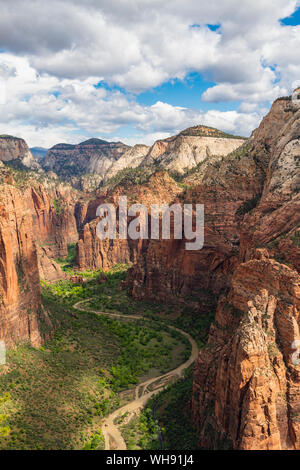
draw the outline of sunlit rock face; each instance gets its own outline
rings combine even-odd
[[[245,141],[245,139],[226,134],[216,129],[203,126],[196,126],[183,131],[176,136],[155,142],[149,151],[143,162],[144,165],[158,165],[174,173],[183,174],[188,170],[195,167],[208,157],[213,156],[225,156],[242,145]]]
[[[1,188],[0,203],[0,294],[1,298],[0,313],[0,339],[5,341],[7,348],[19,342],[29,341],[35,346],[41,345],[44,337],[40,329],[40,323],[47,323],[50,328],[51,323],[46,313],[41,307],[40,284],[37,255],[34,237],[31,212],[25,204],[21,191],[10,185],[2,184]]]
[[[40,166],[37,161],[33,156],[26,142],[22,139],[16,137],[4,135],[0,135],[0,160],[4,162],[13,162],[16,164],[20,164],[31,169],[35,170],[39,170]]]

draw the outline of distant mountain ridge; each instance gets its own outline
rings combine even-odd
[[[30,150],[33,156],[39,160],[43,158],[44,158],[48,151],[48,149],[41,147],[31,147]]]
[[[84,191],[92,191],[116,176],[120,172],[126,169],[145,168],[147,172],[158,168],[165,169],[174,175],[182,175],[196,167],[208,157],[225,156],[235,150],[245,142],[244,138],[227,134],[217,129],[207,126],[199,125],[185,129],[178,134],[155,142],[151,147],[141,144],[130,146],[120,142],[111,142],[96,138],[91,138],[78,144],[58,143],[48,150],[42,147],[34,147],[30,150],[25,141],[17,137],[6,135],[0,135],[0,159],[7,164],[20,169],[24,167],[40,172],[45,171],[57,176],[63,181],[69,182],[72,186]]]
[[[241,137],[231,135],[210,127],[199,125],[184,130],[177,135],[156,142],[150,147],[140,144],[131,147],[121,142],[109,142],[95,137],[78,144],[59,143],[51,148],[41,162],[42,167],[47,171],[53,171],[62,179],[70,182],[79,188],[84,177],[84,186],[88,185],[87,175],[94,175],[90,177],[91,185],[98,185],[108,180],[124,169],[156,165],[175,173],[183,174],[188,170],[195,167],[208,156],[213,155],[219,156],[228,154],[244,143],[245,139]]]
[[[75,177],[80,177],[86,174],[97,174],[104,175],[113,162],[119,159],[130,147],[120,142],[109,142],[96,138],[92,138],[76,145],[60,143],[52,147],[47,153],[42,163],[43,168],[47,171],[54,171],[62,180],[69,180]]]

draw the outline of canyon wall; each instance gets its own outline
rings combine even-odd
[[[194,423],[199,430],[201,447],[208,448],[261,449],[291,449],[300,447],[300,367],[292,362],[294,350],[293,343],[299,336],[300,290],[300,277],[296,271],[269,258],[267,251],[258,249],[256,255],[258,259],[251,260],[238,266],[233,275],[229,294],[219,301],[215,322],[211,327],[208,343],[201,352],[195,365],[192,407]]]
[[[101,176],[99,183],[103,178],[105,174],[115,161],[117,161],[130,147],[120,142],[107,142],[100,139],[93,138],[77,145],[61,144],[57,144],[48,151],[42,162],[43,168],[48,171],[53,171],[64,180],[73,181],[78,177],[88,174],[96,174]]]
[[[79,240],[77,246],[77,265],[82,269],[97,269],[102,268],[107,269],[117,263],[135,263],[139,254],[145,251],[148,244],[148,240],[133,240],[129,238],[125,240],[118,237],[112,240],[101,240],[97,237],[96,228],[99,218],[95,218],[97,208],[100,204],[109,203],[115,205],[117,217],[118,219],[118,206],[119,196],[127,196],[129,205],[136,203],[144,204],[149,210],[151,204],[159,204],[172,202],[176,196],[182,192],[182,188],[165,172],[159,171],[149,177],[149,180],[143,184],[136,183],[131,181],[123,182],[115,187],[99,191],[97,197],[84,204],[78,206],[77,220],[80,221],[80,230]],[[127,222],[130,223],[130,217]]]
[[[174,202],[204,204],[205,210],[205,243],[202,250],[186,251],[185,246],[186,240],[150,240],[148,249],[135,266],[128,272],[127,285],[130,292],[135,298],[157,298],[165,301],[181,298],[189,294],[205,297],[208,290],[214,295],[218,294],[229,286],[232,272],[239,259],[240,229],[242,215],[239,215],[245,205],[252,204],[259,198],[262,191],[266,168],[263,162],[256,162],[251,143],[247,143],[226,157],[207,159],[197,173],[187,177],[187,181],[183,180],[183,186],[184,190]],[[197,183],[191,185],[191,176]]]
[[[0,168],[0,183],[1,187],[0,208],[0,264],[1,268],[0,277],[0,339],[5,341],[8,347],[20,342],[29,341],[35,346],[40,345],[53,329],[51,322],[41,304],[40,279],[55,280],[66,276],[54,259],[66,256],[68,244],[75,243],[78,239],[77,225],[75,215],[75,208],[78,195],[73,188],[30,171],[12,169],[1,163]]]
[[[47,313],[41,308],[39,270],[30,210],[26,206],[21,192],[11,185],[2,184],[0,199],[0,297],[1,301],[0,310],[0,339],[5,341],[8,347],[18,342],[29,340],[35,346],[40,345],[43,339],[40,326],[45,323],[51,326]]]
[[[75,215],[76,209],[76,205],[79,195],[76,190],[67,185],[61,184],[47,184],[37,184],[26,189],[25,194],[26,203],[32,215],[32,220],[37,248],[39,269],[41,278],[52,281],[65,277],[65,273],[61,269],[55,259],[67,257],[68,253],[68,245],[77,243],[78,239],[77,223]]]

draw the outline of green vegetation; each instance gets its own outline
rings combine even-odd
[[[244,139],[246,138],[240,136],[227,133],[224,132],[212,127],[208,126],[195,126],[187,129],[181,132],[180,133],[179,135],[187,136],[210,137],[221,138],[240,139]]]
[[[74,242],[73,244],[69,244],[67,248],[68,252],[68,253],[67,257],[63,258],[59,258],[55,260],[61,265],[62,270],[66,272],[71,275],[74,273],[73,269],[76,259],[76,245]]]
[[[160,449],[158,437],[160,432],[160,427],[158,422],[154,416],[151,408],[147,407],[141,414],[140,416],[135,416],[130,420],[128,424],[121,426],[121,430],[122,434],[127,446],[128,450],[145,449],[149,450]]]
[[[226,312],[230,313],[233,317],[240,319],[243,314],[244,313],[233,305],[226,301],[225,305],[224,303],[224,308],[225,312]]]
[[[14,140],[22,140],[22,139],[17,137],[5,134],[1,134],[0,137],[1,138]]]
[[[53,338],[48,341],[39,349],[35,349],[28,345],[19,346],[16,350],[8,350],[7,355],[8,371],[0,376],[0,396],[9,390],[11,396],[5,405],[5,412],[7,416],[7,425],[13,430],[1,442],[1,449],[80,449],[91,440],[92,433],[98,431],[102,414],[119,406],[119,398],[113,391],[106,378],[120,352],[120,348],[117,338],[105,329],[99,320],[87,314],[77,314],[59,305],[46,302],[48,309],[51,309],[53,317],[60,325]]]
[[[87,313],[81,313],[65,307],[46,298],[44,302],[60,326],[53,338],[48,341],[39,350],[27,345],[18,346],[17,350],[8,351],[7,358],[10,370],[0,377],[0,395],[10,390],[11,398],[6,404],[5,413],[8,427],[13,430],[1,442],[1,449],[65,449],[98,448],[101,438],[99,431],[101,418],[120,405],[119,391],[128,388],[137,382],[139,374],[145,374],[153,367],[163,370],[174,366],[172,362],[174,358],[171,353],[178,340],[159,328],[155,329],[143,323],[117,321]],[[175,359],[176,365],[183,361],[181,352]]]
[[[17,271],[18,284],[21,290],[25,289],[24,288],[25,282],[25,274],[24,272],[22,258],[18,258],[16,261],[16,273]]]
[[[292,239],[293,244],[297,246],[298,247],[300,247],[300,230],[299,230],[294,233],[294,234],[290,236],[291,241]]]
[[[31,171],[31,169],[24,165],[19,159],[14,159],[16,160],[12,160],[4,162],[8,167],[14,170],[18,170],[23,173],[30,173]]]
[[[104,185],[109,187],[114,188],[119,185],[125,186],[132,185],[143,184],[147,182],[151,176],[158,169],[148,166],[150,167],[125,168],[121,170],[113,177],[108,180]]]
[[[190,355],[190,346],[185,338],[175,331],[168,329],[167,325],[152,319],[132,321],[118,320],[88,312],[80,312],[72,308],[72,304],[86,295],[98,296],[98,289],[105,287],[107,296],[110,287],[116,299],[121,280],[124,278],[127,266],[117,266],[107,273],[108,282],[104,285],[97,284],[98,272],[81,273],[88,277],[84,284],[76,285],[64,280],[51,285],[42,284],[44,308],[51,312],[51,321],[58,326],[54,336],[38,349],[25,344],[7,352],[7,361],[8,369],[1,373],[4,366],[0,366],[0,396],[10,391],[10,398],[4,404],[5,409],[0,408],[4,430],[1,439],[0,449],[85,449],[89,450],[103,448],[103,437],[100,431],[102,418],[127,401],[131,396],[122,392],[131,388],[140,381],[165,372],[176,367]]]
[[[105,444],[104,437],[101,430],[99,430],[93,434],[91,440],[84,446],[83,450],[104,450],[105,448]]]
[[[280,101],[290,101],[292,100],[292,96],[291,95],[289,96],[282,96],[276,99],[275,102]]]
[[[184,182],[185,179],[190,176],[198,172],[204,163],[205,163],[212,158],[210,157],[206,157],[195,166],[194,167],[189,169],[184,169],[187,170],[183,173],[180,173],[172,171],[169,171],[170,176],[177,182],[177,184],[187,190],[192,188],[192,186],[185,183]]]
[[[64,211],[63,200],[62,198],[54,198],[53,201],[53,206],[55,210],[55,212],[58,217],[62,215]]]
[[[0,396],[0,446],[3,438],[7,438],[9,435],[11,431],[10,427],[6,425],[7,419],[8,419],[8,415],[4,413],[3,413],[5,406],[5,405],[10,399],[10,393],[6,392],[4,395]]]
[[[236,159],[240,160],[245,157],[247,156],[251,149],[252,145],[250,141],[246,141],[246,142],[223,158],[228,159]]]
[[[173,304],[163,305],[149,300],[145,301],[137,301],[128,295],[127,290],[120,290],[120,282],[125,279],[129,265],[125,265],[119,264],[114,266],[111,270],[105,273],[107,277],[107,281],[103,284],[99,284],[98,280],[101,270],[93,271],[90,270],[78,272],[74,271],[70,268],[64,267],[67,273],[82,277],[86,281],[81,284],[75,284],[67,280],[62,280],[52,284],[42,283],[43,293],[54,301],[66,303],[71,306],[76,302],[86,299],[85,308],[98,311],[136,315],[142,315],[153,321],[158,322],[158,321],[175,326],[189,332],[195,339],[200,347],[207,339],[210,325],[214,318],[214,314],[216,305],[216,299],[213,293],[199,289],[191,296],[185,298],[185,305]],[[206,310],[212,312],[207,315],[199,314],[199,304],[206,307]]]
[[[242,216],[249,212],[256,207],[260,199],[261,195],[262,194],[259,194],[257,195],[251,199],[244,201],[241,205],[237,210],[236,212],[236,216]]]
[[[103,436],[100,430],[102,418],[132,399],[132,390],[138,383],[166,372],[176,367],[187,359],[190,353],[190,344],[181,334],[169,328],[168,323],[191,332],[201,345],[205,341],[212,318],[194,314],[193,306],[199,298],[197,294],[185,300],[192,307],[184,307],[176,305],[163,306],[152,302],[136,302],[124,290],[120,290],[121,281],[125,279],[128,265],[117,265],[106,273],[107,281],[101,285],[98,281],[100,270],[76,273],[73,269],[75,246],[70,244],[67,258],[60,261],[69,273],[81,276],[83,282],[76,284],[64,279],[52,284],[42,283],[43,307],[50,312],[51,321],[57,328],[55,333],[39,350],[25,344],[7,352],[7,366],[0,366],[0,397],[4,394],[9,398],[0,407],[1,449],[102,449],[104,445]],[[170,395],[159,395],[161,402],[167,400],[167,406],[162,408],[158,403],[157,416],[153,415],[152,404],[132,423],[127,438],[129,448],[155,448],[159,443],[158,438],[159,424],[166,430],[163,434],[166,448],[171,448],[176,440],[171,434],[171,427],[178,430],[176,416],[184,422],[189,422],[179,404],[188,402],[183,393],[190,394],[192,390],[183,387],[185,380],[168,388]],[[117,319],[95,313],[90,310],[146,316],[138,320]],[[84,308],[91,311],[77,311],[72,304],[85,299]],[[170,427],[163,419],[170,420]],[[194,444],[191,438],[191,449]]]
[[[0,184],[7,183],[7,176],[13,176],[14,186],[21,190],[23,190],[29,187],[33,187],[38,193],[40,184],[47,183],[48,185],[53,183],[57,186],[59,179],[53,180],[47,175],[38,173],[23,165],[20,160],[13,160],[8,162],[3,162],[5,166],[0,169]]]
[[[189,368],[186,372],[184,377],[168,387],[150,400],[149,401],[145,410],[141,413],[140,418],[136,416],[130,420],[128,424],[121,426],[122,433],[129,449],[137,449],[192,450],[198,448],[197,435],[191,423],[191,418],[188,404],[192,396],[192,368]]]
[[[120,321],[99,315],[98,320],[106,330],[117,336],[121,351],[120,355],[111,369],[111,387],[115,392],[129,388],[138,382],[138,378],[146,374],[150,369],[155,368],[162,373],[173,368],[174,360],[177,365],[189,356],[190,349],[189,342],[175,331],[168,329],[167,325],[152,319],[133,321]],[[59,281],[53,284],[42,283],[43,294],[46,301],[56,305],[60,303],[69,307],[80,300],[93,298],[86,303],[84,308],[97,311],[115,311],[125,313],[140,313],[141,307],[139,312],[129,307],[134,302],[127,297],[126,291],[120,291],[120,281],[124,279],[127,267],[126,265],[116,265],[113,269],[106,273],[107,281],[103,284],[99,284],[97,279],[99,272],[90,272],[80,273],[90,275],[83,284],[75,284],[66,280]],[[186,346],[174,356],[172,352],[180,342]]]

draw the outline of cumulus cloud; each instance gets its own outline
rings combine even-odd
[[[0,113],[0,124],[1,132],[25,137],[31,145],[51,146],[58,142],[65,141],[76,143],[85,138],[92,136],[104,137],[108,134],[115,135],[124,126],[133,126],[136,130],[135,136],[124,140],[128,142],[144,142],[150,144],[157,138],[163,138],[176,133],[185,128],[200,123],[215,126],[226,131],[241,133],[247,135],[258,123],[260,117],[257,112],[240,112],[234,111],[230,112],[212,111],[205,112],[171,105],[160,101],[151,106],[140,105],[134,97],[118,90],[109,90],[96,86],[97,79],[93,77],[85,79],[63,79],[46,75],[39,75],[28,63],[26,59],[6,54],[4,57],[8,68],[15,69],[15,73],[6,78],[7,99],[4,107],[6,112]]]
[[[52,144],[54,139],[73,141],[85,136],[110,134],[116,136],[123,125],[135,127],[137,140],[144,139],[148,142],[157,135],[170,135],[183,128],[201,122],[235,133],[249,134],[261,117],[265,103],[290,92],[292,86],[300,76],[300,65],[297,54],[300,44],[300,26],[291,27],[282,25],[279,20],[292,14],[297,4],[297,0],[263,0],[256,2],[249,0],[212,0],[205,2],[174,0],[165,3],[160,0],[84,0],[53,0],[49,3],[45,0],[16,0],[12,2],[0,0],[0,51],[7,51],[0,54],[0,82],[5,83],[6,99],[5,112],[0,114],[1,131],[15,127],[15,134],[21,131],[37,144],[47,140]],[[211,110],[206,112],[174,106],[160,101],[151,106],[141,106],[135,95],[175,78],[183,79],[191,72],[196,72],[215,83],[202,94],[202,101],[216,107],[219,102],[241,102],[239,109],[232,111]],[[110,90],[93,86],[102,80],[112,85]],[[211,31],[207,24],[220,24],[218,31]],[[39,137],[33,137],[35,128]]]

